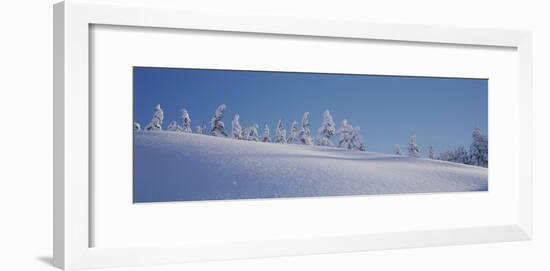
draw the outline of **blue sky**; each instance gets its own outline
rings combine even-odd
[[[262,128],[266,123],[273,130],[278,120],[282,119],[288,132],[293,119],[299,123],[304,112],[310,112],[311,131],[315,134],[321,123],[323,110],[329,109],[338,127],[342,119],[348,119],[352,125],[359,125],[369,151],[394,153],[396,144],[400,144],[404,153],[410,135],[415,134],[423,156],[427,154],[427,146],[431,144],[436,153],[459,146],[470,146],[472,129],[478,127],[486,135],[488,116],[488,81],[483,79],[464,79],[416,77],[274,72],[134,67],[134,120],[144,126],[150,121],[156,104],[161,104],[165,114],[163,128],[173,119],[181,123],[180,110],[186,107],[192,120],[193,128],[203,121],[208,126],[210,117],[219,104],[227,104],[224,122],[229,130],[234,113],[239,113],[242,127],[257,123]]]

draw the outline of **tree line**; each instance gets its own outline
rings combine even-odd
[[[317,132],[317,136],[314,140],[310,129],[309,112],[305,112],[300,123],[293,121],[288,135],[282,120],[279,118],[273,137],[268,124],[264,125],[263,132],[260,137],[258,130],[260,129],[258,123],[243,127],[240,123],[240,115],[236,112],[231,123],[231,131],[226,131],[225,125],[223,121],[226,105],[222,104],[218,106],[211,117],[209,130],[203,122],[196,126],[194,133],[222,137],[229,137],[235,139],[262,142],[268,142],[284,144],[297,144],[336,147],[351,150],[367,151],[367,147],[360,132],[360,127],[351,125],[345,118],[338,129],[329,110],[323,111],[323,119]],[[488,138],[481,133],[480,128],[475,128],[472,134],[472,142],[468,151],[462,145],[452,150],[447,150],[436,156],[431,145],[428,146],[427,158],[485,167],[488,167]],[[193,133],[190,115],[184,107],[181,111],[181,125],[174,121],[170,122],[165,130],[178,132]],[[158,131],[163,130],[162,125],[164,118],[164,113],[159,103],[155,108],[152,119],[143,130],[148,131]],[[420,148],[416,141],[416,135],[411,135],[407,148],[408,156],[419,158],[421,153]],[[135,131],[141,130],[140,123],[134,122],[133,127]],[[402,155],[400,145],[396,145],[395,155]],[[333,136],[337,136],[337,145],[332,142]]]
[[[480,128],[475,128],[472,133],[472,142],[468,151],[464,146],[460,146],[454,149],[445,151],[437,155],[434,152],[433,147],[429,144],[427,157],[431,159],[447,161],[483,167],[488,167],[488,137],[482,134]],[[416,135],[412,135],[409,140],[408,147],[407,146],[408,155],[412,157],[420,157],[420,149],[416,141]],[[402,155],[400,146],[396,144],[396,148],[395,155]]]
[[[309,112],[305,112],[302,117],[300,126],[297,121],[293,121],[288,135],[282,120],[279,118],[273,137],[268,125],[264,124],[262,135],[257,132],[260,128],[258,124],[243,127],[240,122],[240,114],[235,114],[231,123],[231,131],[227,130],[223,121],[226,105],[222,104],[217,107],[210,120],[210,127],[209,129],[202,123],[196,126],[194,132],[191,126],[191,119],[189,113],[185,108],[181,110],[181,125],[176,121],[170,122],[166,130],[180,132],[201,134],[222,137],[228,137],[240,140],[286,144],[297,144],[336,147],[352,150],[366,151],[367,147],[360,132],[360,126],[352,126],[348,120],[343,120],[341,126],[337,129],[329,110],[326,110],[323,114],[323,119],[321,126],[318,130],[317,136],[314,140],[310,127]],[[148,131],[158,131],[163,130],[162,124],[164,119],[164,113],[159,103],[155,108],[152,119],[143,130]],[[142,130],[140,124],[134,121],[133,128],[136,131]],[[332,142],[333,136],[338,136],[337,145]]]

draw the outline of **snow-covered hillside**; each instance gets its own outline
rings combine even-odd
[[[486,168],[434,160],[414,158],[376,153],[355,151],[326,147],[244,141],[196,134],[164,131],[160,132],[134,132],[134,202],[267,198],[388,194],[475,191],[488,191],[488,173]]]

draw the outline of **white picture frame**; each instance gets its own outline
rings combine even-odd
[[[430,26],[382,24],[354,21],[340,21],[325,19],[273,17],[260,15],[190,11],[170,8],[99,4],[80,1],[66,1],[54,5],[54,265],[67,270],[104,267],[260,257],[430,246],[524,240],[532,239],[532,69],[531,33],[524,31],[478,29]],[[519,184],[517,188],[518,206],[517,220],[513,223],[478,227],[461,227],[427,231],[392,232],[376,234],[356,235],[343,232],[338,236],[233,242],[222,244],[192,244],[180,246],[111,248],[91,247],[90,216],[90,111],[89,104],[90,26],[94,24],[143,27],[204,30],[302,36],[413,42],[425,44],[450,44],[515,48],[519,56],[518,116],[519,120],[520,150],[517,162]]]

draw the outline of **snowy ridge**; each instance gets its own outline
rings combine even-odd
[[[329,147],[255,142],[187,133],[163,131],[135,131],[134,136],[134,202],[144,202],[266,198],[389,194],[475,191],[488,191],[488,172],[486,168],[442,161],[368,152],[354,151]]]

